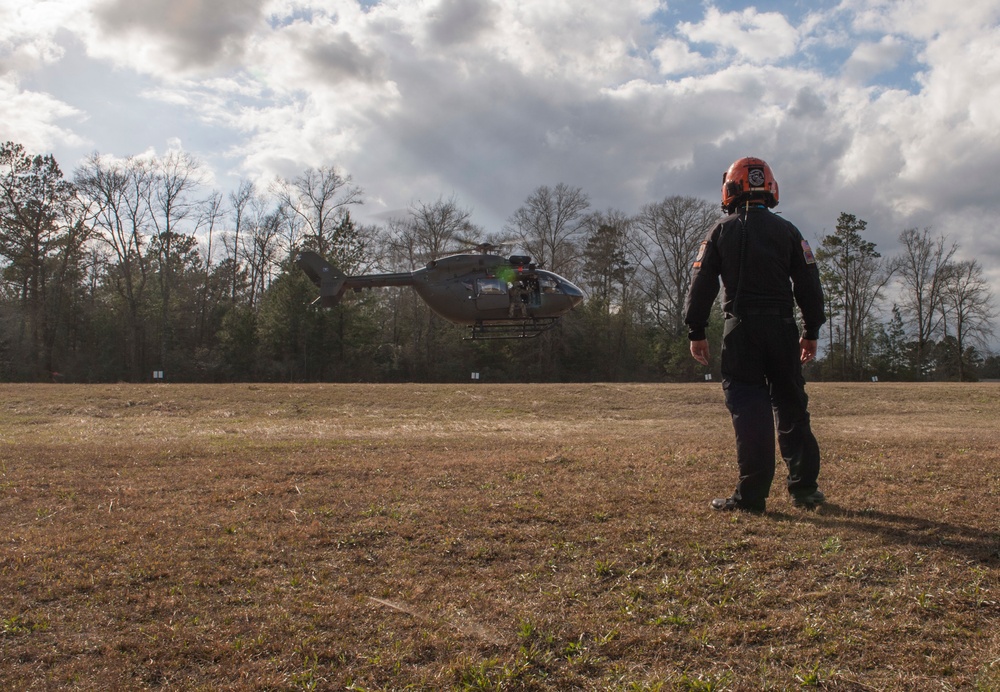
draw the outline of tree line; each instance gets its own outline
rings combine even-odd
[[[263,185],[247,180],[226,194],[208,187],[202,165],[188,153],[119,158],[94,153],[67,180],[53,156],[32,153],[9,141],[0,148],[0,381],[142,382],[162,372],[166,381],[211,382],[252,381],[465,381],[475,371],[483,381],[692,381],[708,374],[689,357],[683,309],[693,258],[702,239],[719,217],[717,204],[689,196],[668,196],[631,214],[616,209],[594,210],[584,190],[564,184],[536,187],[497,233],[487,233],[455,198],[413,203],[407,213],[382,225],[358,224],[350,212],[365,200],[363,190],[336,167],[321,167]],[[828,302],[823,354],[809,369],[812,379],[965,380],[998,376],[998,358],[987,350],[996,315],[982,267],[976,260],[957,261],[958,244],[928,230],[902,230],[899,256],[884,259],[864,234],[866,222],[843,212],[833,233],[821,238],[816,253]],[[440,319],[408,288],[381,289],[350,296],[332,310],[311,306],[318,291],[292,261],[300,250],[315,250],[348,274],[405,271],[482,242],[519,247],[539,264],[584,288],[587,299],[553,329],[532,340],[468,341],[465,329]],[[717,344],[723,319],[716,309],[709,332]]]

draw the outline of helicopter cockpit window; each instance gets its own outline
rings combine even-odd
[[[539,285],[542,292],[551,294],[560,292],[558,282],[552,279],[546,278],[541,278],[539,281]]]
[[[507,283],[498,278],[482,278],[477,280],[477,292],[479,296],[490,295],[506,295],[508,290]]]

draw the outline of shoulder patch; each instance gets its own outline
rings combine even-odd
[[[700,245],[699,250],[693,265],[694,268],[700,268],[705,254],[707,249],[708,240],[703,240]]]
[[[801,244],[803,255],[806,264],[815,264],[816,260],[814,255],[807,240],[803,239],[801,242]]]

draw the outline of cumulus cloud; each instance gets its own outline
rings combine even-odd
[[[242,55],[246,40],[260,20],[264,0],[174,0],[167,2],[160,0],[106,0],[94,6],[93,15],[101,39],[92,46],[96,54],[127,64],[133,59],[136,67],[153,72],[163,71],[163,67],[184,70],[210,67],[219,63],[234,64]]]
[[[33,72],[46,65],[56,63],[63,58],[65,51],[56,40],[56,34],[65,21],[74,21],[82,15],[78,3],[67,0],[54,0],[44,3],[19,3],[14,0],[0,0],[0,74],[19,75]]]
[[[814,89],[809,86],[804,86],[796,93],[795,98],[787,113],[794,119],[811,118],[819,118],[824,116],[827,111],[827,106],[823,98]]]
[[[687,42],[672,38],[666,38],[655,47],[651,54],[658,65],[661,75],[677,75],[697,71],[707,66],[708,60],[693,50]]]
[[[781,14],[775,12],[759,13],[755,8],[750,7],[740,12],[723,13],[710,5],[703,20],[697,23],[683,22],[678,31],[690,41],[714,45],[725,55],[733,54],[744,60],[759,64],[771,63],[792,55],[800,42],[798,32]]]
[[[3,139],[18,142],[33,152],[48,152],[60,146],[81,146],[86,144],[87,140],[74,132],[71,125],[60,121],[82,118],[83,114],[71,106],[48,94],[23,90],[16,81],[6,77],[0,77],[0,121],[3,125]]]
[[[311,91],[329,86],[342,85],[346,82],[359,82],[377,86],[384,78],[385,57],[379,52],[366,49],[344,26],[331,21],[307,23],[297,23],[274,32],[266,43],[254,50],[252,63],[258,76],[275,90],[297,89]]]
[[[487,32],[492,28],[498,14],[498,9],[493,2],[478,0],[442,0],[439,6],[430,13],[427,31],[430,40],[443,45],[458,43],[475,42],[481,33]]]
[[[38,74],[48,68],[59,64],[66,54],[65,47],[56,39],[63,22],[77,20],[82,15],[78,0],[55,0],[45,3],[20,3],[15,0],[2,0],[0,4],[0,121],[3,125],[3,139],[18,142],[33,151],[48,152],[60,146],[85,146],[88,139],[73,129],[86,119],[86,114],[58,96],[32,83]]]
[[[903,57],[908,54],[908,48],[899,38],[892,36],[884,36],[877,42],[865,42],[858,45],[842,68],[842,73],[848,81],[859,84],[867,83],[870,78],[895,68]]]
[[[980,213],[994,209],[994,193],[990,171],[998,154],[995,133],[1000,126],[996,103],[1000,102],[1000,62],[994,48],[1000,40],[1000,27],[971,29],[964,25],[936,36],[926,44],[921,54],[924,65],[920,76],[921,90],[912,94],[883,94],[867,105],[868,110],[877,115],[886,137],[897,143],[899,163],[898,173],[883,184],[886,201],[899,216],[916,221],[920,215],[932,216],[942,210],[959,206],[978,209]],[[925,19],[936,16],[935,10]]]
[[[939,35],[953,31],[975,31],[995,24],[1000,18],[1000,8],[994,0],[967,0],[959,4],[942,2],[938,0],[844,0],[842,8],[850,14],[854,28],[858,31],[911,36],[923,40],[930,40]]]

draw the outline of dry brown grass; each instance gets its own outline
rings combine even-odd
[[[476,386],[28,386],[0,385],[0,686],[4,689],[497,689],[746,690],[809,687],[851,690],[1000,689],[999,386],[981,385],[810,385],[814,425],[826,458],[821,483],[832,503],[815,513],[793,509],[777,483],[766,516],[716,514],[707,509],[710,498],[730,491],[735,479],[732,432],[717,385]]]

